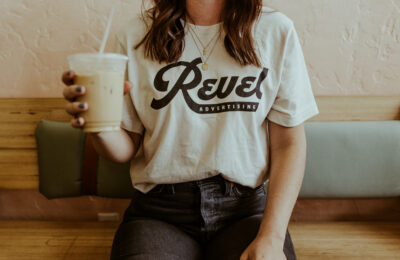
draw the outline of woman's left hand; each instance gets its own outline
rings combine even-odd
[[[282,243],[278,242],[279,241],[274,240],[267,236],[257,236],[249,245],[241,255],[240,260],[286,260],[287,258],[283,252],[283,248]]]

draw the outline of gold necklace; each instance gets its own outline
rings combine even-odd
[[[211,50],[207,57],[208,58],[204,58],[203,53],[207,53],[205,51],[201,52],[201,51],[197,44],[196,40],[191,31],[192,30],[188,30],[193,40],[198,51],[201,56],[203,62],[202,67],[203,70],[207,70],[208,68],[207,60],[211,55],[217,42],[218,42],[219,37],[215,40]],[[216,35],[220,36],[221,32],[221,26],[219,29],[219,33]]]
[[[217,35],[218,37],[218,33],[217,31],[214,35],[209,41],[206,46],[203,43],[200,39],[196,32],[195,32],[191,26],[189,26],[189,30],[191,30],[193,32],[195,37],[196,37],[203,49],[203,55],[206,55],[207,53],[207,49],[210,44],[214,39]],[[197,27],[194,23],[194,25],[196,28],[197,31]]]
[[[189,24],[189,30],[191,30],[193,32],[200,44],[203,48],[203,55],[206,55],[207,53],[207,48],[214,39],[218,34],[218,32],[216,32],[206,45],[204,44],[203,43],[200,38],[195,31]],[[192,23],[198,32],[198,28],[197,26],[193,20],[189,15],[188,18],[188,19],[192,21]],[[221,26],[221,24],[219,27],[220,30]]]

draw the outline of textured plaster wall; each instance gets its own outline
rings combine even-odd
[[[400,95],[399,77],[400,67],[400,0],[269,0],[264,3],[278,9],[290,17],[294,22],[302,44],[315,95]],[[117,5],[116,17],[112,29],[112,33],[134,13],[138,12],[141,4],[141,0],[71,0],[67,1],[55,0],[0,0],[1,13],[0,20],[0,97],[62,97],[62,84],[59,76],[67,68],[66,55],[78,52],[95,52],[99,47],[108,14],[114,1]],[[112,51],[113,41],[109,41],[106,51]]]
[[[269,0],[268,3],[280,10],[293,19],[302,44],[315,95],[385,95],[400,94],[400,0],[285,0]]]

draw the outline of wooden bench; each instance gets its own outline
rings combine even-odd
[[[34,134],[34,130],[40,119],[69,122],[71,116],[65,112],[66,101],[61,98],[1,98],[0,103],[0,242],[0,259],[108,259],[113,236],[119,222],[97,222],[98,212],[117,212],[121,215],[129,203],[129,199],[115,199],[86,196],[48,200],[38,192],[38,175],[36,145]],[[400,198],[389,198],[385,199],[342,199],[328,200],[298,199],[289,226],[299,259],[400,259],[400,217]],[[309,121],[367,121],[400,120],[400,96],[353,96],[343,97],[321,96],[316,98],[321,113]]]

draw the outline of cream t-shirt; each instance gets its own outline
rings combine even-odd
[[[185,28],[185,47],[179,62],[167,64],[145,58],[142,44],[136,51],[132,47],[145,36],[146,28],[139,15],[127,22],[116,35],[116,51],[128,56],[127,78],[132,82],[133,88],[124,98],[121,128],[144,135],[143,141],[135,157],[131,159],[130,172],[133,187],[147,194],[156,184],[186,182],[210,177],[221,173],[225,179],[253,188],[268,181],[268,157],[267,120],[288,127],[296,126],[319,113],[313,94],[301,46],[292,20],[282,13],[264,6],[260,17],[253,27],[253,33],[259,58],[262,64],[262,69],[252,65],[242,66],[227,53],[223,43],[224,31],[221,36],[208,60],[208,70],[202,70],[201,55],[188,31],[189,23]],[[198,34],[204,44],[218,31],[221,23],[208,26],[197,26]]]

